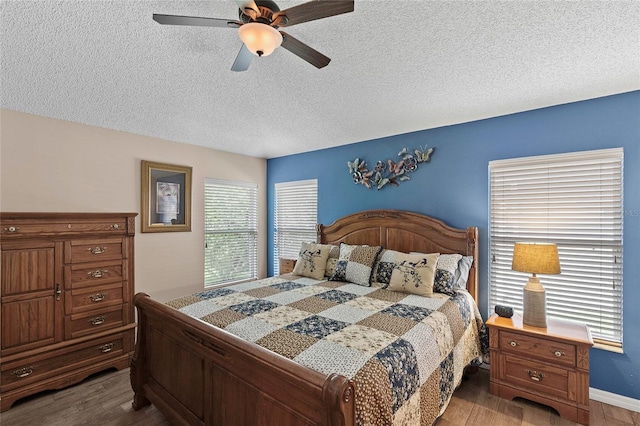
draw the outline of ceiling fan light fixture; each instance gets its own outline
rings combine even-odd
[[[278,30],[266,24],[256,22],[252,22],[243,25],[237,30],[240,38],[250,52],[257,56],[269,56],[276,48],[280,46],[283,40],[282,36]]]

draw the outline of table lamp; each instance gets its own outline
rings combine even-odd
[[[523,323],[527,325],[538,327],[546,327],[546,302],[545,291],[536,274],[560,274],[560,267],[558,253],[556,244],[515,242],[514,247],[512,265],[512,270],[517,271],[531,273],[532,275],[523,289]]]

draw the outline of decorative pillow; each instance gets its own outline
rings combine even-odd
[[[378,256],[378,260],[374,268],[374,273],[372,277],[372,286],[375,287],[387,288],[389,284],[395,263],[396,257],[397,254],[402,255],[403,253],[393,250],[383,249]]]
[[[462,255],[458,254],[441,254],[437,262],[433,290],[436,292],[446,294],[452,296],[456,295],[455,280],[455,273],[457,269],[459,261],[462,259]]]
[[[325,277],[331,277],[335,272],[338,260],[337,258],[329,258],[327,261],[325,273]]]
[[[318,280],[323,279],[330,250],[330,246],[313,243],[302,243],[298,258],[292,274],[313,278]]]
[[[329,279],[333,281],[345,281],[364,286],[371,286],[371,279],[375,263],[382,248],[381,246],[352,245],[341,243],[339,258],[334,272]]]
[[[416,294],[429,297],[433,294],[433,290],[435,274],[439,253],[423,255],[414,255],[398,253],[396,256],[396,262],[392,273],[388,290]]]
[[[331,277],[335,271],[339,255],[340,250],[338,245],[330,245],[331,249],[329,253],[329,256],[327,260],[327,264],[325,272],[325,277]]]
[[[457,267],[454,278],[454,287],[457,289],[466,289],[469,274],[473,261],[473,256],[463,256],[459,261]]]

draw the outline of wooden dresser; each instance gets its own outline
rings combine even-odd
[[[0,213],[1,277],[0,317],[1,321],[0,378],[1,411],[8,410],[17,399],[48,389],[58,389],[79,382],[91,374],[109,368],[121,369],[128,367],[134,350],[134,255],[135,213]]]
[[[593,343],[589,330],[586,326],[551,319],[547,319],[547,328],[540,328],[523,325],[521,315],[515,315],[511,318],[504,318],[493,314],[486,323],[490,330],[490,392],[503,398],[510,399],[521,397],[547,405],[557,410],[561,417],[586,425],[589,425],[589,351]]]

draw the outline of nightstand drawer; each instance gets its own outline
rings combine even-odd
[[[560,364],[573,367],[576,365],[576,349],[574,345],[563,343],[527,335],[505,331],[500,331],[499,346],[502,351],[525,356],[528,358],[534,357]]]
[[[514,356],[506,355],[504,358],[504,375],[501,379],[507,383],[518,387],[525,388],[529,391],[538,392],[547,396],[553,396],[564,399],[575,401],[575,394],[571,397],[569,390],[570,373],[567,369],[555,367],[535,361]]]

